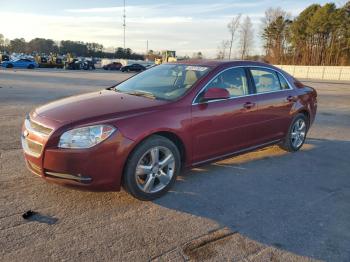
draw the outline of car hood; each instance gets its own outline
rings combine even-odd
[[[55,101],[42,106],[36,109],[34,113],[41,117],[47,118],[62,123],[80,121],[96,117],[110,116],[113,117],[121,117],[125,115],[134,114],[140,112],[144,112],[146,108],[152,108],[167,103],[166,101],[158,100],[137,96],[120,93],[110,90],[103,90],[103,91],[84,94],[71,97]]]

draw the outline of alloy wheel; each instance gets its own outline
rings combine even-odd
[[[175,170],[175,159],[173,154],[168,148],[160,146],[156,146],[148,150],[140,159],[136,167],[135,174],[136,183],[140,190],[146,193],[155,193],[160,191],[166,187],[170,182],[174,174]]]
[[[306,124],[304,119],[298,119],[294,124],[292,128],[291,139],[292,144],[294,148],[299,148],[303,143],[305,138],[306,132]]]

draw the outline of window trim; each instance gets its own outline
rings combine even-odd
[[[282,88],[281,75],[283,75],[279,72],[277,72],[277,77],[278,77],[281,88]],[[289,83],[284,76],[282,76],[283,78],[286,82],[288,86],[288,89],[280,89],[282,90],[286,90],[290,89],[290,87]]]
[[[192,101],[192,105],[206,104],[209,103],[223,101],[231,100],[239,98],[246,97],[261,95],[265,94],[281,92],[293,90],[294,89],[288,80],[282,73],[275,69],[269,67],[261,66],[251,66],[248,65],[244,66],[233,66],[225,69],[219,72],[210,79],[200,90],[196,95]],[[217,99],[208,101],[204,101],[202,102],[196,101],[199,95],[202,93],[212,80],[214,80],[217,76],[226,71],[230,69],[234,69],[235,68],[244,68],[247,75],[247,70],[249,73],[247,76],[248,84],[248,91],[254,91],[255,93],[239,96],[222,99]],[[287,83],[289,87],[289,89],[285,89],[260,93],[256,93],[255,83],[254,83],[251,75],[250,68],[259,68],[271,70],[275,72],[280,74],[284,78]],[[253,85],[253,90],[249,90],[249,86]]]

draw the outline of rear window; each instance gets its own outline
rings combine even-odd
[[[263,93],[277,91],[282,90],[282,88],[278,77],[275,71],[261,68],[257,69],[253,68],[255,69],[250,69],[253,78],[257,93]]]

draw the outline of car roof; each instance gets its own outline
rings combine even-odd
[[[172,62],[168,64],[183,64],[197,66],[215,67],[238,66],[262,66],[266,67],[275,68],[274,67],[266,63],[254,61],[244,60],[228,60],[230,61],[224,60],[211,60],[200,59],[196,60],[180,60],[176,62]]]

